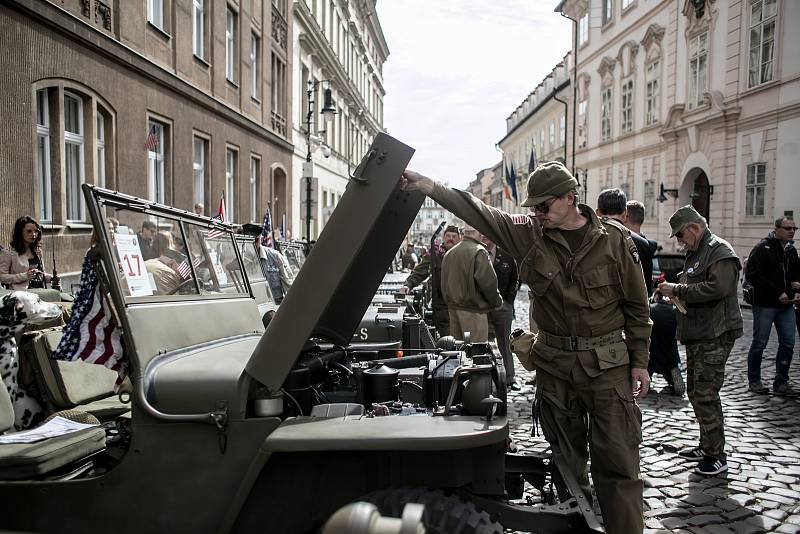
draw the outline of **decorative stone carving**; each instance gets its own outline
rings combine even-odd
[[[106,4],[99,0],[96,0],[95,7],[95,23],[99,22],[101,18],[102,22],[104,28],[110,31],[112,28],[112,17],[111,10],[110,6]]]
[[[641,41],[641,45],[645,48],[645,63],[648,64],[661,58],[662,52],[662,48],[661,44],[665,31],[663,27],[655,23],[650,25]]]
[[[639,46],[634,40],[629,40],[621,46],[617,56],[617,60],[621,67],[621,77],[626,77],[635,72],[636,68],[635,63],[635,59],[638,53]]]
[[[590,75],[582,71],[577,78],[577,83],[579,98],[580,101],[586,100],[588,97],[588,90],[591,80]]]
[[[608,87],[613,84],[614,79],[613,72],[616,62],[615,60],[608,56],[605,56],[601,61],[597,71],[601,78],[601,87],[604,88]]]
[[[91,0],[81,0],[81,9],[82,15],[88,18],[92,17],[91,16]]]
[[[275,7],[273,6],[272,12],[271,35],[274,40],[278,43],[281,48],[285,51],[287,50],[287,21]]]
[[[715,0],[685,0],[682,12],[688,19],[685,34],[688,38],[713,28],[713,24],[717,14],[717,10],[711,7]]]

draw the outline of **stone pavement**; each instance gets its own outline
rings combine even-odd
[[[737,341],[727,365],[725,384],[721,393],[725,420],[729,471],[716,477],[706,478],[693,473],[694,463],[685,462],[673,453],[681,447],[698,444],[698,427],[688,398],[657,393],[667,384],[661,376],[655,376],[650,394],[640,402],[643,416],[643,442],[640,449],[642,476],[645,482],[644,499],[646,533],[754,533],[765,532],[800,533],[800,399],[750,394],[747,390],[746,363],[752,332],[752,314],[744,308],[745,336]],[[533,373],[526,372],[517,361],[516,372],[520,383],[527,383],[519,392],[512,392],[509,398],[509,415],[512,437],[522,450],[544,451],[549,448],[541,435],[532,437],[530,411],[535,388],[526,382],[532,381]],[[765,353],[762,373],[763,383],[771,385],[774,374],[777,338],[774,329]],[[527,288],[523,286],[516,301],[514,328],[528,326]],[[795,389],[800,389],[800,340],[797,340],[790,377]],[[681,357],[685,365],[685,355],[681,346]]]

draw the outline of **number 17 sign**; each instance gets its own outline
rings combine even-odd
[[[115,237],[115,243],[119,256],[122,268],[130,291],[130,295],[135,297],[152,295],[152,289],[136,235],[117,234]]]

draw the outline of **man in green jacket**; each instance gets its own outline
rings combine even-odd
[[[469,226],[464,229],[462,240],[445,254],[442,264],[442,275],[441,286],[443,298],[448,307],[450,322],[450,334],[458,339],[465,339],[464,333],[469,332],[471,341],[478,343],[488,342],[488,312],[502,305],[502,298],[498,290],[497,278],[487,251],[481,242],[482,237],[478,231]]]
[[[658,291],[682,304],[686,313],[677,314],[677,338],[686,345],[687,365],[687,392],[700,427],[700,446],[683,449],[677,453],[684,459],[699,462],[695,470],[698,474],[712,476],[727,470],[723,413],[719,395],[724,379],[726,362],[736,339],[743,335],[743,321],[738,302],[737,285],[741,269],[741,262],[731,245],[711,232],[705,219],[692,206],[680,207],[670,218],[671,234],[686,251],[683,271],[677,284],[666,282],[659,284]]]
[[[587,463],[591,452],[592,478],[608,533],[641,533],[643,529],[643,487],[639,467],[639,445],[641,441],[641,413],[634,399],[646,394],[650,383],[647,370],[650,327],[647,294],[637,252],[628,230],[616,221],[601,221],[589,206],[578,204],[577,181],[561,163],[551,162],[538,166],[528,179],[527,197],[522,206],[533,208],[533,214],[509,214],[487,205],[468,193],[448,188],[416,172],[405,170],[400,184],[407,190],[420,190],[485,235],[519,261],[520,279],[528,284],[536,302],[532,314],[540,330],[529,355],[537,372],[537,387],[533,422],[539,424],[561,468],[569,470],[580,483],[585,495],[591,500]]]

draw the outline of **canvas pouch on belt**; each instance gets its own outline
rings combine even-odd
[[[535,369],[533,362],[532,348],[536,340],[536,336],[533,332],[520,330],[512,333],[510,346],[512,351],[526,370],[531,371]]]

